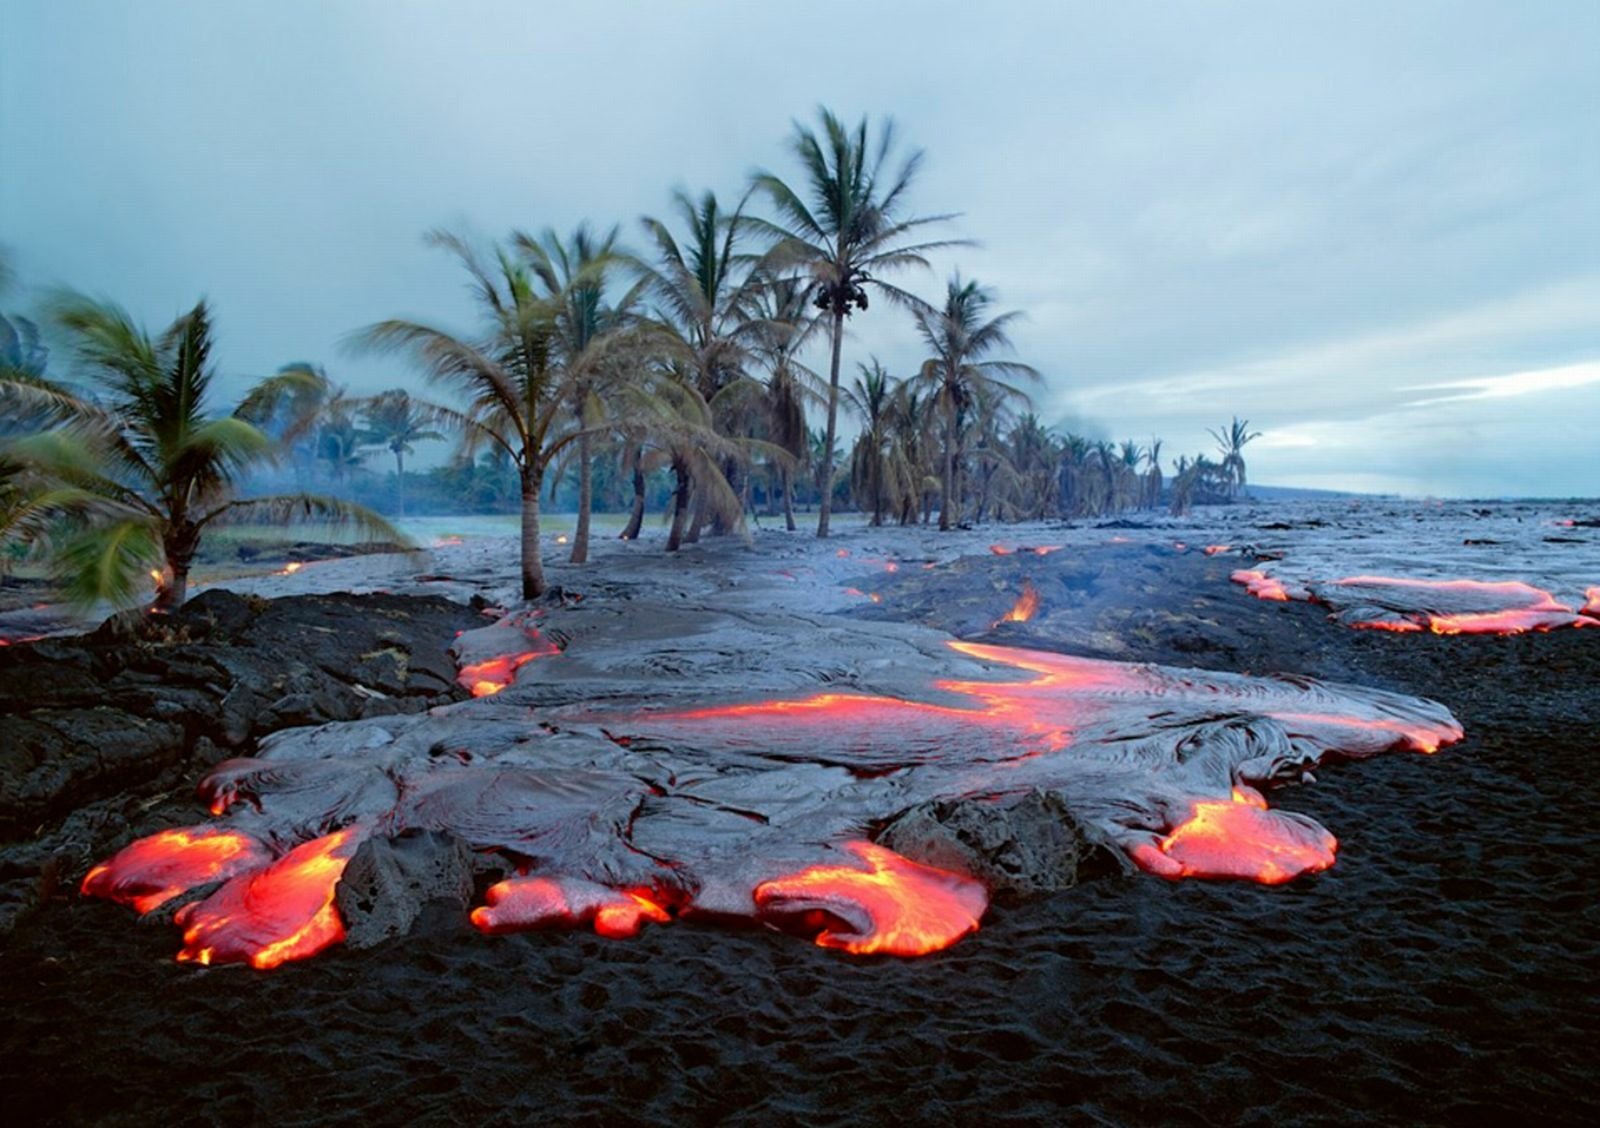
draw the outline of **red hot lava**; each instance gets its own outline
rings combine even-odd
[[[456,681],[471,692],[474,697],[490,696],[499,693],[514,681],[517,670],[530,661],[559,653],[559,648],[548,642],[542,642],[539,648],[517,654],[502,656],[461,667]]]
[[[1425,593],[1434,597],[1453,598],[1476,605],[1500,604],[1496,609],[1442,613],[1428,611],[1402,612],[1404,619],[1375,619],[1353,623],[1355,627],[1406,632],[1428,630],[1436,634],[1512,634],[1578,624],[1573,621],[1574,609],[1556,600],[1549,592],[1519,581],[1429,580],[1364,575],[1333,581],[1327,586]]]
[[[270,969],[288,961],[310,957],[344,938],[344,928],[334,903],[336,885],[363,836],[354,826],[302,844],[264,868],[232,878],[206,900],[185,906],[173,919],[184,931],[179,960],[209,964],[247,962],[259,969]]]
[[[1031,581],[1024,580],[1021,594],[1013,606],[996,624],[1007,622],[1026,622],[1032,619],[1038,609],[1040,601],[1038,593]]]
[[[254,838],[237,832],[205,827],[166,830],[136,841],[88,872],[79,890],[85,895],[100,897],[128,905],[143,915],[192,888],[266,866],[271,859],[268,850]]]
[[[1256,570],[1237,570],[1230,575],[1233,582],[1245,585],[1252,596],[1265,600],[1286,602],[1291,598],[1283,583],[1275,578]]]
[[[859,954],[882,954],[909,957],[942,950],[976,929],[989,901],[983,885],[973,879],[916,863],[868,841],[850,841],[841,846],[864,865],[816,865],[757,885],[753,895],[760,914],[767,919],[820,922],[823,926],[814,939],[818,945]]]
[[[1171,878],[1189,877],[1244,878],[1264,884],[1281,884],[1303,874],[1323,871],[1333,865],[1338,843],[1332,834],[1309,820],[1288,813],[1269,810],[1263,797],[1251,788],[1235,787],[1230,800],[1196,800],[1191,816],[1152,845],[1139,845],[1132,851],[1135,861],[1148,872]]]
[[[471,922],[482,932],[493,934],[548,927],[574,927],[592,921],[596,934],[620,939],[636,935],[644,922],[669,923],[670,915],[649,890],[616,890],[591,882],[569,877],[522,876],[502,881],[488,888],[485,905],[471,911]]]

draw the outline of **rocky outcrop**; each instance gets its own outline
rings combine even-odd
[[[343,594],[260,600],[217,590],[202,593],[174,615],[155,617],[135,612],[114,616],[92,634],[0,649],[0,841],[26,838],[84,804],[158,785],[163,778],[251,750],[260,737],[283,728],[415,711],[461,698],[447,647],[458,632],[483,622],[471,609],[444,599]]]
[[[355,949],[367,948],[410,934],[427,908],[438,907],[443,917],[458,924],[465,920],[474,889],[473,853],[462,840],[446,832],[412,830],[391,838],[370,838],[363,842],[344,870],[335,894],[338,911],[344,924],[346,944]]]

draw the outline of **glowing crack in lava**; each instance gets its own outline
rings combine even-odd
[[[1431,750],[1460,738],[1461,728],[1440,705],[1401,695],[1313,681],[1132,665],[946,639],[844,619],[821,624],[785,614],[652,605],[657,634],[640,646],[636,604],[612,620],[586,618],[582,660],[550,664],[540,692],[561,703],[528,710],[470,700],[421,713],[284,731],[264,741],[256,756],[220,764],[201,785],[200,797],[227,822],[152,836],[92,870],[84,892],[130,903],[221,878],[225,883],[178,912],[184,961],[268,966],[308,956],[342,939],[336,885],[362,839],[425,831],[447,836],[514,875],[492,886],[471,921],[482,932],[586,926],[613,937],[679,918],[760,923],[848,952],[912,956],[944,947],[975,929],[988,900],[981,884],[946,860],[939,870],[871,842],[875,832],[915,806],[956,800],[979,805],[1037,792],[1057,796],[1087,841],[1124,853],[1134,864],[1162,876],[1283,882],[1333,863],[1333,835],[1302,816],[1270,810],[1256,789],[1299,778],[1330,754],[1355,759],[1397,749]],[[684,682],[666,683],[659,670],[697,657],[723,665],[723,696],[686,709]],[[824,644],[856,661],[851,689],[805,694]],[[529,616],[512,617],[458,639],[471,659],[527,636]],[[238,873],[222,836],[239,835]]]
[[[631,889],[617,890],[579,879],[555,877],[525,876],[501,881],[486,890],[486,904],[471,911],[471,922],[482,932],[493,934],[547,927],[571,928],[591,921],[597,934],[613,938],[626,938],[636,935],[644,922],[667,923],[672,919],[666,908],[654,901],[652,891]]]
[[[1040,601],[1038,593],[1031,581],[1025,580],[1019,597],[1013,606],[996,624],[1007,622],[1026,622],[1032,619],[1038,609]]]
[[[88,872],[79,890],[85,895],[106,898],[132,907],[142,915],[193,888],[265,866],[272,858],[262,843],[242,833],[204,826],[163,831],[136,841]]]
[[[452,648],[458,660],[457,682],[475,697],[493,696],[513,683],[520,668],[535,659],[558,655],[561,649],[553,642],[543,637],[531,621],[538,615],[536,611],[504,616],[491,626],[460,634]]]
[[[814,940],[819,946],[860,954],[882,954],[909,957],[942,950],[976,929],[989,901],[984,885],[970,878],[910,861],[868,841],[847,841],[840,846],[865,865],[816,865],[759,884],[752,896],[763,919],[800,919],[822,925]]]
[[[1520,581],[1437,580],[1367,575],[1291,586],[1260,571],[1243,570],[1233,573],[1233,581],[1246,585],[1251,594],[1267,600],[1300,599],[1330,606],[1340,621],[1354,628],[1399,633],[1470,634],[1514,634],[1593,625],[1587,607],[1578,610],[1557,600],[1550,592]]]
[[[232,878],[207,899],[185,906],[173,919],[184,931],[179,960],[203,964],[246,962],[259,969],[269,969],[291,960],[305,959],[344,939],[344,928],[334,904],[336,884],[363,836],[353,826],[302,844],[263,868]]]

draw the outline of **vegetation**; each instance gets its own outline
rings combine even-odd
[[[152,339],[118,308],[68,294],[51,315],[72,342],[85,385],[62,383],[31,320],[0,315],[0,547],[53,559],[76,599],[134,600],[158,574],[157,606],[179,604],[204,530],[243,517],[336,519],[399,540],[373,510],[520,512],[522,594],[543,593],[540,510],[551,503],[577,511],[570,561],[586,562],[592,509],[628,510],[624,539],[639,537],[648,510],[664,511],[669,552],[704,535],[738,534],[762,506],[794,532],[796,507],[814,506],[824,538],[836,506],[854,506],[874,525],[938,521],[941,530],[976,522],[1076,518],[1234,501],[1247,484],[1244,447],[1260,435],[1237,417],[1213,432],[1218,456],[1181,456],[1164,476],[1161,439],[1118,443],[1050,429],[1023,390],[1043,377],[1012,346],[1019,311],[998,312],[995,292],[956,272],[933,303],[891,280],[929,266],[929,255],[967,244],[929,235],[955,218],[911,209],[922,152],[900,149],[892,122],[847,124],[824,108],[814,128],[796,123],[788,141],[796,176],[759,171],[731,209],[713,193],[674,193],[664,218],[641,219],[641,250],[626,247],[620,227],[512,235],[482,251],[450,232],[426,236],[464,271],[476,301],[476,324],[456,330],[409,318],[381,321],[352,335],[358,349],[404,355],[441,396],[425,399],[413,385],[355,397],[313,363],[294,362],[253,386],[230,414],[210,410],[212,323],[203,302]],[[924,348],[922,363],[901,377],[872,357],[843,385],[845,326],[876,294],[908,317]],[[457,444],[451,459],[422,473],[407,467],[419,444],[449,438]],[[836,468],[842,403],[858,426],[844,467]],[[825,334],[826,376],[806,363]],[[387,451],[392,479],[368,466]]]

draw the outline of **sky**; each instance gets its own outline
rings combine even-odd
[[[48,287],[66,285],[115,300],[157,329],[204,295],[212,302],[227,395],[292,360],[313,360],[358,393],[421,382],[399,359],[354,356],[342,342],[356,327],[402,315],[466,331],[474,324],[461,275],[422,235],[443,226],[478,237],[615,222],[637,242],[640,215],[665,215],[674,187],[736,200],[755,168],[798,177],[786,139],[824,103],[846,119],[892,117],[904,145],[927,151],[910,203],[918,213],[960,212],[948,234],[976,242],[894,281],[935,300],[954,269],[994,289],[1000,310],[1021,309],[1016,355],[1044,374],[1031,396],[1043,421],[1099,438],[1161,439],[1167,460],[1213,447],[1208,431],[1239,415],[1263,435],[1246,449],[1252,482],[1427,496],[1597,496],[1600,480],[1600,5],[1589,0],[1382,2],[878,3],[422,3],[415,0],[280,0],[270,5],[208,0],[5,0],[0,50],[0,238],[20,279],[0,308],[26,313]],[[845,379],[871,354],[904,376],[924,358],[907,316],[877,302],[850,326]]]

